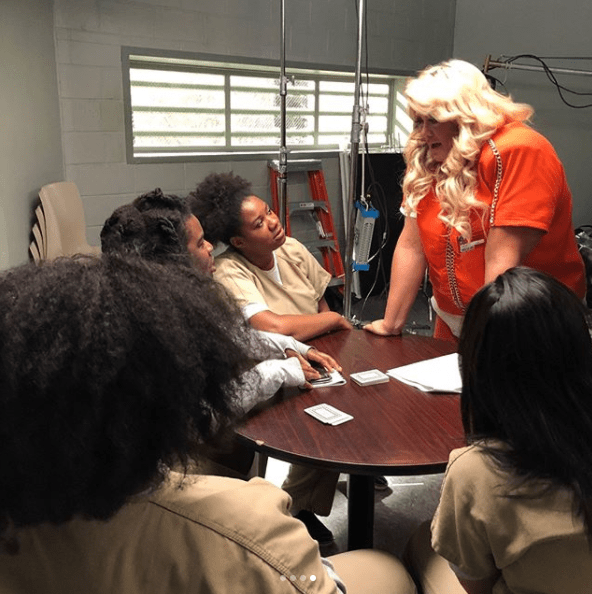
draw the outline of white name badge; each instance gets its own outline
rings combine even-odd
[[[463,238],[459,238],[459,249],[461,253],[467,252],[472,250],[477,246],[485,243],[485,239],[479,239],[471,242],[467,242]]]

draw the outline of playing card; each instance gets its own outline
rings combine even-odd
[[[382,372],[377,369],[373,369],[371,370],[355,373],[350,374],[351,379],[357,383],[362,386],[372,385],[382,383],[387,383],[389,380],[389,376]]]
[[[332,425],[334,426],[353,419],[353,416],[341,411],[330,405],[323,403],[304,409],[306,413],[307,413],[323,423]]]

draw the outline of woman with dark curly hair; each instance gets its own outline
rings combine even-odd
[[[232,173],[212,173],[206,177],[188,197],[190,209],[201,220],[206,238],[214,244],[222,242],[228,246],[227,250],[216,258],[215,278],[224,285],[236,299],[254,328],[293,336],[302,341],[333,330],[351,329],[350,323],[338,313],[331,311],[323,295],[331,277],[302,244],[295,239],[287,237],[277,216],[263,200],[253,194],[250,182]],[[314,514],[330,515],[339,473],[293,465],[283,487],[293,497],[295,514],[307,525],[312,536],[326,546],[333,542],[333,534]]]
[[[163,264],[179,263],[196,268],[211,277],[215,268],[212,256],[212,246],[205,238],[200,222],[190,211],[184,199],[171,195],[166,195],[158,188],[136,198],[133,202],[117,208],[106,221],[101,232],[102,253],[130,254]],[[341,368],[333,358],[290,337],[273,333],[253,331],[249,347],[254,366],[242,376],[247,387],[242,392],[241,404],[245,413],[259,403],[273,397],[281,387],[311,388],[310,381],[319,377],[319,372],[312,367],[311,362],[316,361],[330,371]],[[203,473],[228,475],[246,479],[252,467],[255,452],[232,439],[230,444],[219,444],[221,450],[199,461]],[[257,390],[250,388],[251,383],[257,385]]]
[[[138,258],[104,255],[100,258],[63,259],[38,266],[23,266],[0,275],[0,591],[13,594],[101,592],[149,593],[284,592],[336,593],[343,590],[329,563],[319,557],[318,546],[288,513],[289,499],[285,493],[259,478],[248,482],[217,476],[189,477],[170,469],[186,467],[196,445],[205,450],[213,437],[231,427],[236,416],[241,374],[247,365],[247,328],[240,313],[214,282],[186,266],[161,265]],[[379,576],[381,592],[414,592],[411,580],[396,560],[383,554],[368,551],[333,557],[353,593],[366,591],[357,575]]]
[[[213,174],[207,176],[189,196],[189,207],[202,224],[207,239],[215,245],[221,241],[229,248],[216,259],[215,277],[235,296],[254,328],[293,336],[301,341],[331,331],[341,329],[351,329],[349,322],[337,312],[330,311],[324,295],[331,277],[302,244],[293,238],[287,237],[277,216],[263,200],[253,194],[249,181],[231,173]]]
[[[131,254],[162,263],[180,263],[194,267],[211,277],[215,269],[212,244],[206,240],[200,222],[190,211],[185,200],[176,196],[165,194],[158,188],[137,198],[131,203],[117,208],[106,221],[101,232],[101,246],[104,253]],[[255,332],[251,344],[251,355],[254,361],[261,361],[254,368],[259,378],[259,392],[248,391],[243,401],[243,408],[247,411],[259,402],[272,396],[282,387],[311,387],[309,382],[320,377],[320,373],[311,366],[312,361],[320,364],[330,371],[342,369],[333,358],[290,337],[269,332]]]
[[[552,277],[529,268],[511,268],[479,291],[469,304],[459,343],[460,366],[463,383],[461,398],[462,419],[469,446],[452,452],[444,481],[439,506],[432,524],[432,545],[439,555],[429,548],[428,530],[421,531],[413,540],[409,555],[425,594],[440,592],[480,594],[503,593],[578,594],[590,591],[592,580],[592,447],[592,344],[583,303],[571,290]]]

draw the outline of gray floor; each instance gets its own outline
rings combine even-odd
[[[388,491],[375,491],[374,547],[401,556],[408,538],[419,524],[433,516],[438,500],[443,474],[431,475],[396,477],[387,477],[389,485]],[[335,534],[335,544],[322,550],[322,554],[328,555],[347,550],[347,475],[341,475],[331,513],[328,518],[320,518]],[[432,322],[426,295],[420,291],[409,317],[405,332],[429,335],[432,333]],[[352,313],[358,321],[369,321],[382,317],[384,311],[385,295],[372,296],[365,302],[359,300],[352,303]],[[288,464],[269,459],[266,478],[280,486],[287,472]]]
[[[384,491],[375,491],[374,548],[390,552],[400,557],[410,536],[418,525],[432,517],[437,505],[443,474],[402,477],[387,477],[389,488]],[[336,492],[333,506],[330,516],[321,519],[331,530],[335,537],[335,544],[321,549],[321,553],[326,556],[347,550],[347,475],[341,475]],[[278,486],[282,484],[288,469],[288,464],[277,460],[269,459],[266,478]]]

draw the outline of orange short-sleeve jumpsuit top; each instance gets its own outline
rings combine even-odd
[[[581,297],[585,296],[584,264],[578,250],[572,224],[572,199],[563,167],[551,144],[541,135],[523,123],[513,122],[499,129],[492,138],[501,158],[502,178],[493,214],[493,225],[490,225],[490,213],[471,211],[470,216],[472,237],[470,242],[465,242],[456,230],[452,229],[439,219],[440,205],[433,190],[422,199],[417,208],[417,221],[435,298],[439,308],[448,313],[462,315],[471,298],[484,283],[486,239],[491,226],[526,227],[543,230],[545,234],[522,264],[547,273],[561,281]],[[497,175],[497,161],[492,149],[486,142],[483,147],[477,163],[478,178],[476,198],[491,207]],[[447,265],[455,270],[453,276],[447,272]],[[448,234],[451,239],[447,257]]]

